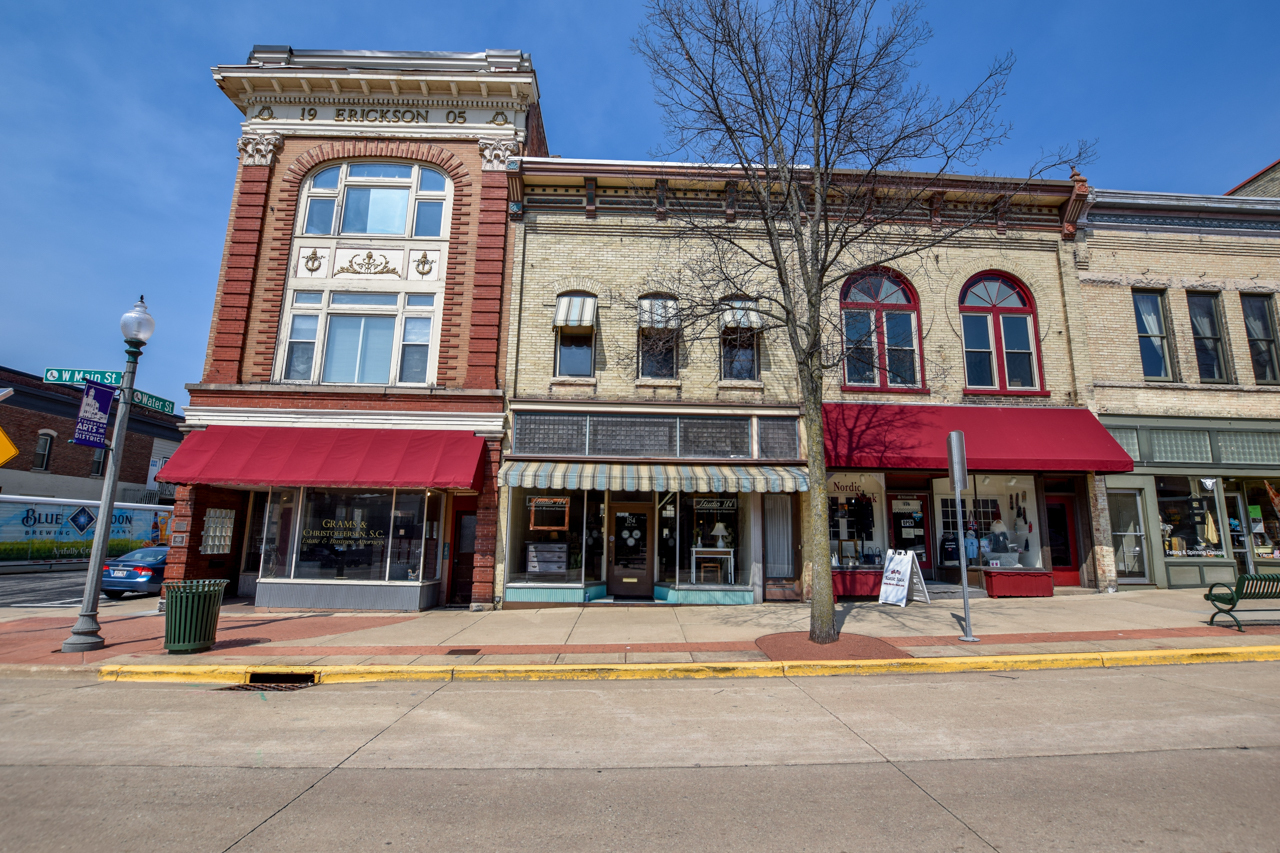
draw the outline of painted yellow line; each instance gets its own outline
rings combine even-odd
[[[103,665],[99,670],[99,680],[111,681],[244,684],[255,675],[264,682],[272,675],[313,674],[318,684],[399,681],[510,681],[700,679],[713,678],[947,673],[1088,668],[1280,660],[1280,645],[1051,654],[968,656],[878,660],[629,664],[417,666],[158,665]]]

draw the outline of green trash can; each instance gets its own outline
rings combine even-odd
[[[224,589],[228,581],[224,579],[208,580],[170,581],[163,583],[165,599],[165,648],[169,653],[184,654],[207,650],[214,645],[220,608]]]

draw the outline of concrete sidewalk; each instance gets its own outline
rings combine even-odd
[[[842,634],[840,649],[807,643],[809,607],[801,603],[711,607],[600,606],[483,612],[435,610],[411,614],[361,613],[257,613],[248,601],[223,606],[216,647],[204,654],[176,656],[163,651],[163,616],[154,612],[155,598],[107,604],[101,612],[106,649],[74,657],[57,651],[75,619],[75,610],[9,608],[0,621],[0,663],[48,665],[109,664],[392,665],[697,663],[821,659],[874,659],[1204,648],[1275,644],[1280,623],[1264,614],[1245,618],[1246,632],[1207,625],[1212,609],[1197,590],[1143,590],[1104,595],[1077,595],[1035,599],[976,599],[972,605],[974,632],[983,642],[960,644],[962,609],[958,600],[943,600],[901,608],[872,602],[841,602],[836,606]]]

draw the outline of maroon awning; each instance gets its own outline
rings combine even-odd
[[[212,426],[189,434],[156,478],[169,483],[241,486],[283,486],[478,489],[481,454],[485,441],[470,432],[387,429],[299,428],[231,426]]]
[[[947,469],[946,437],[952,430],[964,431],[969,470],[1056,472],[1127,472],[1133,470],[1133,460],[1089,410],[1076,408],[956,406],[882,404],[824,404],[824,418],[827,466],[837,468],[892,469]]]

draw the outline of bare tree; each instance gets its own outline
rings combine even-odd
[[[655,285],[678,297],[681,337],[689,339],[751,334],[784,341],[796,364],[810,478],[810,513],[802,527],[806,575],[812,577],[811,641],[828,644],[838,639],[829,561],[823,396],[825,374],[859,355],[871,329],[845,333],[839,308],[839,289],[851,273],[882,265],[911,263],[966,229],[1002,217],[1025,182],[1065,163],[1084,161],[1088,145],[1044,156],[1021,181],[954,177],[953,172],[975,169],[981,156],[1006,138],[1008,128],[996,115],[1013,62],[1012,54],[997,59],[964,96],[946,102],[912,79],[915,52],[932,36],[914,1],[882,9],[872,0],[650,0],[646,21],[634,43],[650,68],[671,147],[664,155],[706,165],[683,169],[684,187],[724,185],[725,205],[736,215],[716,219],[660,188],[658,204],[690,237],[669,243],[680,256]],[[729,340],[723,370],[732,372],[733,340]]]

